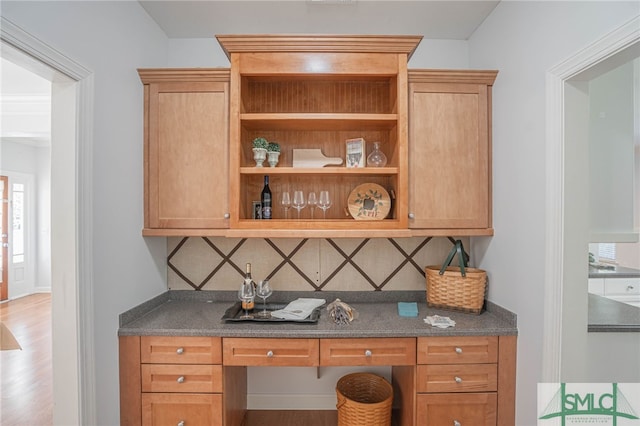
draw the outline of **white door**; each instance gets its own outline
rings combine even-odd
[[[9,299],[24,296],[35,292],[35,240],[34,217],[35,202],[34,189],[34,179],[32,175],[17,173],[9,173],[9,247],[8,262]]]

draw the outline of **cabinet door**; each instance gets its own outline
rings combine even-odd
[[[148,84],[147,92],[146,160],[145,164],[146,194],[145,228],[199,229],[228,227],[228,82],[161,82]]]
[[[497,397],[495,393],[478,393],[458,394],[445,393],[441,394],[419,394],[417,397],[417,425],[431,425],[484,426],[496,426],[496,405]]]
[[[488,86],[484,84],[442,83],[411,83],[409,87],[409,184],[409,228],[447,229],[491,229],[491,191]]]
[[[222,426],[222,394],[183,394],[161,393],[146,393],[142,395],[142,426],[158,426],[195,425]]]

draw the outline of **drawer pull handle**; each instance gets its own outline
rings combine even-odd
[[[627,291],[631,291],[634,290],[634,286],[632,285],[628,285],[627,287]]]
[[[365,355],[367,357],[371,357],[372,355],[372,351],[370,350],[365,350],[364,356]]]
[[[462,354],[463,350],[461,349],[463,348],[457,347],[456,346],[455,351],[458,354]]]
[[[272,358],[274,355],[273,351],[269,350],[266,354],[267,357]]]
[[[184,349],[183,347],[178,347],[180,348],[177,348],[176,352],[179,356],[180,355],[184,353]]]
[[[455,378],[455,382],[458,383],[462,383],[462,378],[461,378],[457,376]]]
[[[176,426],[185,426],[185,422],[186,421],[182,420],[176,424],[178,425]]]
[[[183,376],[181,376],[177,378],[177,383],[183,383],[185,381],[185,377]]]
[[[454,419],[453,425],[456,426],[461,426],[461,423],[459,421],[455,420]]]

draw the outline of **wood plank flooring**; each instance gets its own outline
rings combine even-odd
[[[0,304],[0,320],[11,330],[23,350],[0,351],[0,426],[47,426],[52,424],[53,397],[52,392],[52,370],[51,295],[47,293],[39,293]]]
[[[316,410],[312,411],[282,410],[249,410],[246,415],[242,426],[300,426],[304,425],[313,426],[335,426],[337,423],[337,411],[327,410],[329,411],[320,411]]]

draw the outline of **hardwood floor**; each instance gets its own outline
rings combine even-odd
[[[0,351],[0,426],[46,426],[52,424],[53,397],[52,392],[52,366],[51,297],[50,293],[39,293],[0,304],[0,320],[11,330],[23,350]]]

